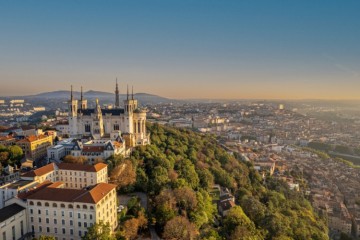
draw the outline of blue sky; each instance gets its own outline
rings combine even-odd
[[[360,1],[183,1],[148,1],[1,1],[0,6],[0,96],[11,95],[25,95],[43,92],[70,89],[71,83],[78,91],[82,85],[85,90],[113,91],[116,76],[123,94],[127,84],[134,85],[135,92],[145,92],[172,98],[257,98],[265,99],[294,98],[359,99],[360,77]]]

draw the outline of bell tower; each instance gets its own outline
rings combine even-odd
[[[127,99],[123,101],[124,105],[124,110],[126,122],[125,125],[124,132],[132,133],[133,129],[133,112],[134,108],[133,104],[133,100],[130,100],[129,97],[129,88],[127,85]]]
[[[76,136],[78,133],[78,124],[77,120],[78,114],[78,100],[74,100],[73,91],[73,86],[71,86],[71,98],[68,102],[68,111],[69,115],[68,119],[69,123],[69,128],[70,136]]]
[[[93,130],[92,132],[95,138],[100,140],[104,133],[104,129],[102,113],[101,108],[99,104],[98,99],[96,99],[96,107],[93,116]]]
[[[83,110],[87,109],[87,100],[84,100],[83,95],[83,89],[81,86],[81,96],[80,105],[80,109]]]

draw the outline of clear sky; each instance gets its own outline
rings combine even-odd
[[[155,94],[170,98],[218,98],[241,99],[247,98],[276,99],[308,98],[325,99],[360,99],[360,0],[291,1],[287,0],[261,1],[249,0],[219,1],[172,0],[86,1],[27,1],[0,1],[0,96],[11,95],[26,95],[59,90],[69,90],[71,84],[78,92],[83,85],[84,90],[114,91],[115,78],[118,78],[121,93],[125,92],[126,84],[134,85],[134,91]]]

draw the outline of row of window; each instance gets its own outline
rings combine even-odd
[[[83,204],[82,209],[88,209],[88,206]],[[45,202],[44,206],[48,207],[51,205],[47,202]],[[34,202],[32,201],[30,201],[29,204],[30,206],[34,206]],[[37,202],[36,206],[42,206],[42,203],[41,202]],[[74,208],[72,204],[69,204],[68,207],[69,208],[73,209]],[[65,208],[65,204],[60,204],[60,208]],[[57,205],[58,204],[54,203],[53,202],[52,207],[57,207]],[[76,205],[76,207],[77,209],[81,209],[81,206],[80,205]],[[90,209],[94,209],[94,207],[92,206],[90,206]],[[41,211],[40,208],[39,211]],[[107,196],[106,199],[107,201]],[[31,208],[30,210],[32,210]],[[47,209],[46,211],[48,211]],[[54,212],[56,212],[55,210]]]
[[[83,225],[82,222],[78,222],[78,227],[82,227],[82,226],[86,228],[88,227],[88,223],[87,222],[83,222]],[[65,219],[61,219],[61,225],[66,225],[66,223]],[[50,219],[48,218],[46,218],[45,221],[46,224],[50,224]],[[53,219],[53,222],[56,226],[58,223],[57,219]],[[73,220],[69,220],[69,225],[72,226],[73,226]],[[30,217],[30,222],[32,222],[33,223],[35,219],[33,218],[35,217]],[[38,219],[38,223],[42,223],[42,218],[39,217]],[[93,224],[91,221],[89,224],[90,228]],[[91,217],[90,219],[92,219]]]
[[[65,216],[65,211],[61,211],[61,216]],[[69,217],[73,217],[73,212],[69,212]],[[87,214],[83,214],[83,219],[87,219]],[[49,215],[49,210],[45,210],[45,214],[48,215]],[[53,215],[56,216],[57,216],[57,211],[53,211]],[[79,213],[77,214],[79,219],[81,219],[81,213]],[[30,214],[33,214],[34,213],[33,209],[30,209]],[[41,209],[38,209],[38,214],[41,214]],[[89,219],[92,219],[92,214],[89,214]]]

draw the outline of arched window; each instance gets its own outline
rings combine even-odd
[[[69,203],[68,208],[72,208],[71,209],[74,207],[72,206],[74,205],[70,204]]]
[[[92,206],[90,206],[90,209],[93,210],[95,208]]]
[[[83,205],[83,209],[87,209],[87,206],[85,205]]]
[[[49,206],[49,203],[47,202],[45,202],[45,206]]]
[[[60,207],[62,208],[65,208],[65,205],[63,204],[62,203]]]
[[[41,202],[37,202],[37,206],[42,206]]]
[[[55,203],[53,203],[53,207],[57,207],[57,204]]]
[[[29,205],[33,205],[35,204],[31,201],[30,200]]]
[[[100,208],[100,206],[101,205],[97,204],[97,208]]]
[[[80,205],[77,205],[76,208],[79,209],[81,208]]]

